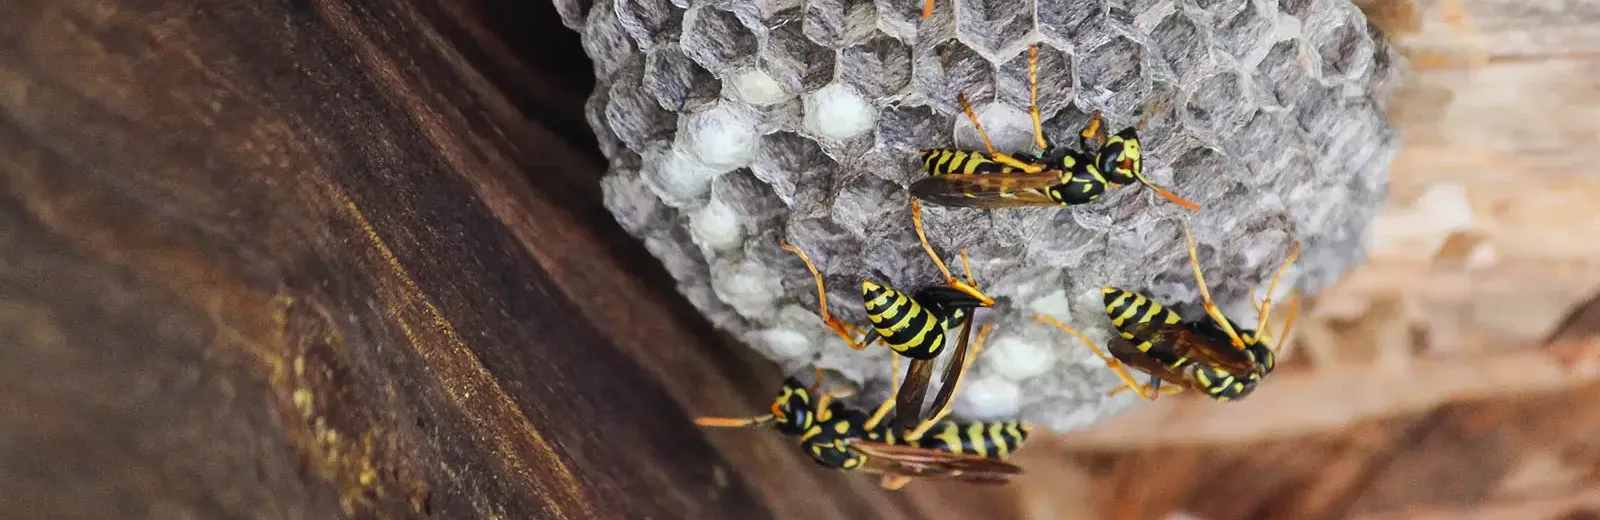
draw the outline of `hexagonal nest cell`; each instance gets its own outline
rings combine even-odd
[[[834,316],[864,326],[859,284],[868,278],[911,289],[943,281],[913,233],[907,185],[922,177],[916,150],[935,147],[983,148],[955,100],[958,90],[967,93],[997,149],[1031,150],[1027,47],[1039,43],[1041,117],[1057,144],[1076,146],[1074,134],[1094,110],[1102,110],[1113,130],[1143,122],[1145,171],[1150,180],[1206,207],[1193,214],[1137,186],[1115,189],[1092,204],[985,211],[925,205],[924,215],[932,244],[959,273],[958,250],[968,250],[977,281],[1000,304],[978,315],[995,330],[956,398],[955,415],[975,419],[1021,418],[1056,431],[1085,426],[1139,401],[1130,393],[1107,397],[1119,380],[1078,340],[1031,318],[1041,313],[1071,324],[1102,345],[1113,337],[1099,288],[1109,285],[1141,291],[1193,316],[1199,297],[1188,265],[1181,224],[1191,224],[1213,295],[1229,315],[1254,326],[1247,291],[1269,278],[1295,241],[1305,250],[1274,298],[1321,289],[1361,261],[1365,228],[1387,195],[1387,172],[1399,137],[1380,112],[1394,86],[1399,59],[1348,0],[1194,0],[1023,2],[938,1],[934,16],[921,19],[921,0],[760,0],[589,2],[557,0],[568,25],[581,33],[601,85],[588,105],[589,119],[612,163],[603,184],[607,207],[675,276],[682,292],[706,317],[796,373],[814,363],[863,386],[861,405],[888,395],[889,349],[852,350],[822,324],[811,275],[781,241],[802,247],[823,273]]]

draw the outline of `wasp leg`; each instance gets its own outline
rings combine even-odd
[[[843,322],[832,316],[828,309],[827,300],[822,276],[813,263],[802,250],[795,246],[785,243],[780,243],[782,249],[795,253],[803,262],[814,278],[819,300],[819,313],[827,326],[834,331],[849,344],[852,349],[863,350],[867,345],[863,343],[857,343]]]
[[[1109,137],[1103,132],[1104,121],[1100,110],[1095,110],[1092,114],[1090,119],[1083,130],[1079,132],[1080,146],[1085,153],[1092,153],[1096,150],[1105,145]],[[1096,143],[1091,147],[1090,141]]]
[[[920,202],[914,197],[911,201],[914,228],[924,249],[933,260],[946,280],[946,284],[971,296],[980,301],[982,306],[991,308],[994,304],[994,300],[983,293],[973,285],[955,278],[941,258],[937,254],[927,239],[922,220]],[[971,281],[970,263],[967,263],[967,275]],[[962,252],[963,258],[965,263],[965,252]]]
[[[1175,395],[1183,391],[1184,387],[1176,385],[1161,385],[1158,390],[1154,390],[1150,384],[1143,384],[1135,388],[1124,385],[1115,388],[1107,392],[1106,396],[1112,396],[1131,389],[1137,390],[1142,396],[1148,394],[1153,395],[1156,391],[1163,395]]]
[[[1030,112],[1034,131],[1035,143],[1041,154],[1048,154],[1052,147],[1042,128],[1042,117],[1038,105],[1038,50],[1037,43],[1029,46],[1029,60]]]
[[[758,416],[741,418],[731,417],[696,417],[694,420],[697,425],[709,427],[736,428],[762,424],[772,420],[776,417],[771,414]]]
[[[1220,311],[1212,299],[1202,273],[1198,258],[1197,247],[1190,228],[1186,224],[1184,228],[1188,251],[1198,287],[1203,299],[1203,305],[1206,313],[1220,326],[1230,339],[1234,347],[1243,350],[1245,345],[1230,322]]]
[[[1003,165],[1018,169],[1026,173],[1041,173],[1046,168],[1042,165],[1023,162],[1011,156],[997,151],[992,144],[986,132],[976,116],[974,110],[963,93],[957,93],[957,99],[959,103],[979,134],[984,144],[987,153],[992,160]]]
[[[992,328],[991,324],[984,324],[980,329],[971,350],[966,357],[965,363],[957,376],[952,393],[959,390],[959,386],[963,379],[965,374],[978,354],[982,349]],[[951,404],[947,401],[938,411],[929,418],[921,423],[917,428],[905,436],[906,442],[913,442],[920,439],[930,428],[948,416],[951,410]]]
[[[1281,351],[1285,343],[1291,339],[1290,333],[1299,309],[1299,298],[1298,294],[1291,298],[1290,302],[1289,315],[1278,339],[1275,351]]]
[[[925,0],[923,8],[922,17],[924,19],[930,18],[934,10],[934,0]]]
[[[1261,327],[1265,327],[1268,322],[1271,309],[1271,299],[1280,278],[1297,259],[1300,253],[1300,246],[1298,242],[1294,242],[1291,251],[1285,262],[1275,273],[1272,278],[1267,291],[1258,309],[1258,322]]]
[[[1086,336],[1067,325],[1047,316],[1036,315],[1034,319],[1039,322],[1055,326],[1075,336],[1086,344],[1096,356],[1100,358],[1125,384],[1127,388],[1134,390],[1142,397],[1148,400],[1155,400],[1159,394],[1151,391],[1148,386],[1138,383],[1132,375],[1127,370],[1122,363],[1103,351],[1102,349]]]
[[[898,490],[902,488],[911,481],[911,477],[903,475],[889,473],[885,473],[880,480],[880,487],[887,490]]]

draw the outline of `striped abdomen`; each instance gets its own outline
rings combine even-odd
[[[1138,350],[1147,354],[1152,354],[1152,346],[1158,339],[1154,333],[1159,329],[1153,325],[1172,325],[1181,323],[1181,316],[1152,299],[1140,294],[1113,287],[1104,287],[1102,291],[1107,314],[1122,337],[1133,343]],[[1175,369],[1182,365],[1167,364]]]
[[[868,439],[889,444],[904,445],[958,454],[979,456],[998,460],[1006,458],[1019,449],[1029,435],[1031,428],[1029,423],[1016,421],[972,422],[942,421],[929,429],[918,440],[908,442],[896,435],[896,429],[886,425],[868,432]]]
[[[954,310],[949,317],[940,315],[899,290],[867,280],[862,283],[864,307],[873,328],[891,348],[903,356],[919,360],[933,359],[944,350],[948,323],[964,318],[964,311]]]
[[[929,175],[935,176],[953,174],[978,174],[1008,172],[1014,169],[993,161],[983,152],[951,149],[928,149],[921,151],[924,169]]]

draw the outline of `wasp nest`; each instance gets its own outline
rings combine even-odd
[[[1092,205],[986,211],[925,206],[929,237],[959,274],[958,250],[968,249],[977,281],[1000,305],[978,315],[995,330],[957,396],[955,412],[967,418],[1022,418],[1059,431],[1090,424],[1138,399],[1130,393],[1106,398],[1118,380],[1076,339],[1030,318],[1040,312],[1074,325],[1102,344],[1113,337],[1098,290],[1105,284],[1145,292],[1190,314],[1199,298],[1187,260],[1181,224],[1191,223],[1214,296],[1230,316],[1253,323],[1247,292],[1270,276],[1297,240],[1305,251],[1280,290],[1316,291],[1362,261],[1365,228],[1386,197],[1386,172],[1399,144],[1383,108],[1396,84],[1397,58],[1348,0],[1091,0],[997,3],[939,0],[933,18],[921,20],[921,1],[671,0],[584,3],[556,0],[568,25],[581,32],[600,83],[586,110],[611,167],[603,182],[607,205],[621,224],[664,263],[689,301],[709,319],[794,371],[814,362],[870,387],[866,397],[887,394],[888,349],[851,350],[819,320],[813,281],[797,257],[778,248],[781,240],[803,247],[825,275],[833,314],[864,326],[860,294],[863,277],[909,290],[943,281],[912,232],[907,185],[923,176],[916,151],[931,147],[983,148],[955,100],[958,90],[967,93],[999,150],[1029,150],[1028,46],[1039,43],[1039,101],[1047,130],[1059,144],[1077,146],[1075,133],[1098,108],[1116,129],[1144,121],[1145,171],[1154,182],[1206,207],[1193,214],[1135,185],[1116,189]]]

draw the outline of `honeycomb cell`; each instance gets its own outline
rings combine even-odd
[[[1270,38],[1273,28],[1273,24],[1256,5],[1252,4],[1228,16],[1219,16],[1219,20],[1226,20],[1216,32],[1221,48],[1235,59],[1249,66],[1258,58],[1257,50],[1271,43]]]
[[[1226,140],[1225,148],[1233,159],[1243,162],[1252,173],[1243,180],[1248,185],[1254,187],[1271,182],[1271,178],[1263,176],[1261,171],[1262,165],[1271,161],[1278,156],[1294,152],[1303,145],[1298,129],[1293,120],[1289,119],[1284,112],[1257,111],[1250,116],[1248,121],[1241,129]],[[1284,135],[1287,131],[1292,135]]]
[[[1015,10],[1016,3],[1008,0],[965,0],[955,3],[957,38],[991,60],[997,60],[1020,50],[1029,43],[1024,40],[1033,29],[1034,19],[1029,10]]]
[[[929,74],[926,79],[915,83],[914,87],[928,99],[939,104],[940,108],[951,113],[959,113],[961,109],[956,101],[956,93],[964,93],[969,101],[975,104],[985,103],[993,99],[995,94],[995,78],[993,66],[980,54],[959,42],[950,42],[930,56],[931,68],[938,74]],[[919,68],[925,67],[919,63]]]
[[[627,66],[617,72],[607,93],[608,101],[604,111],[606,123],[614,135],[629,148],[635,150],[646,150],[652,143],[673,138],[676,116],[663,108],[655,99],[642,88],[643,72],[643,60],[635,58],[632,66]]]
[[[1111,0],[1107,2],[1108,12],[1108,20],[1117,25],[1133,25],[1137,17],[1156,8],[1163,0]]]
[[[1040,45],[1038,52],[1038,103],[1042,118],[1047,120],[1052,118],[1071,103],[1075,95],[1073,78],[1069,56],[1048,45]],[[1028,53],[1024,52],[1000,66],[997,78],[998,99],[1009,105],[1026,110],[1030,104],[1029,63]]]
[[[861,175],[852,182],[848,182],[835,199],[832,214],[835,221],[844,229],[858,236],[881,236],[903,225],[896,217],[905,218],[903,209],[908,198],[899,186],[871,175]]]
[[[756,156],[750,167],[755,177],[768,184],[779,199],[792,206],[796,204],[796,193],[803,173],[815,169],[836,170],[839,166],[821,150],[814,141],[792,132],[779,132],[762,137]]]
[[[793,13],[797,16],[798,10],[802,3],[800,0],[729,0],[728,5],[728,10],[736,14],[750,27],[764,26],[771,27],[776,23],[780,23],[784,15]]]
[[[992,144],[998,151],[1008,152],[1032,150],[1035,146],[1033,140],[1034,136],[1031,117],[1026,110],[1005,104],[993,103],[976,107],[976,114]],[[983,140],[972,121],[963,114],[957,121],[955,128],[956,149],[985,151]]]
[[[1174,12],[1153,29],[1150,36],[1162,51],[1162,59],[1180,81],[1186,80],[1198,72],[1210,69],[1215,63],[1210,57],[1210,47],[1205,42],[1205,37],[1195,23],[1181,13]]]
[[[835,69],[835,52],[812,41],[803,34],[800,22],[777,26],[769,31],[761,57],[766,69],[788,93],[814,90],[832,81]]]
[[[691,9],[685,17],[686,26],[683,33],[681,46],[683,53],[707,70],[721,74],[733,59],[754,53],[757,47],[755,35],[741,23],[733,13],[709,7]]]
[[[604,204],[613,214],[620,225],[629,233],[641,234],[652,226],[658,224],[662,213],[665,209],[654,196],[643,181],[636,173],[632,175],[613,175],[602,179],[601,185]]]
[[[1297,18],[1304,19],[1315,0],[1278,0],[1277,3],[1279,11]]]
[[[1249,0],[1196,0],[1195,4],[1209,14],[1215,19],[1228,19],[1233,17],[1249,5]]]
[[[1144,73],[1142,47],[1127,37],[1118,36],[1107,43],[1080,55],[1077,70],[1083,96],[1095,100],[1104,105],[1117,106],[1132,106],[1139,103],[1147,91],[1146,84],[1148,80]]]
[[[702,163],[720,173],[747,165],[754,156],[759,142],[756,130],[758,122],[756,113],[746,105],[730,102],[724,102],[685,118],[683,122],[683,130],[679,135],[680,145]]]
[[[1234,183],[1237,173],[1221,153],[1208,147],[1196,147],[1172,159],[1173,183],[1181,188],[1184,195],[1192,201],[1207,206],[1208,209],[1213,207],[1212,201],[1207,199],[1214,199]]]
[[[721,172],[706,166],[684,150],[672,147],[662,147],[646,152],[643,156],[643,164],[640,170],[640,175],[665,205],[680,208],[696,206],[698,200],[708,191],[711,181]]]
[[[1039,30],[1046,36],[1060,42],[1077,42],[1084,25],[1093,17],[1104,14],[1107,8],[1104,2],[1096,1],[1037,1],[1035,6]]]
[[[1257,67],[1256,74],[1258,102],[1267,107],[1288,107],[1305,95],[1307,91],[1315,86],[1315,82],[1309,77],[1301,60],[1301,56],[1293,41],[1284,41],[1274,45]]]
[[[947,147],[953,144],[950,131],[947,125],[932,123],[943,121],[931,107],[919,105],[888,106],[878,113],[878,143],[882,146],[901,153],[909,158],[921,149]]]
[[[1249,107],[1251,100],[1243,90],[1242,79],[1236,73],[1224,72],[1209,77],[1201,81],[1193,91],[1185,106],[1186,122],[1194,132],[1202,134],[1202,140],[1215,141],[1231,135],[1251,114]]]
[[[870,98],[882,98],[898,92],[909,85],[911,73],[911,53],[909,48],[898,41],[881,33],[876,37],[863,44],[846,48],[839,53],[837,67],[838,79],[859,89]]]
[[[777,277],[778,273],[764,264],[746,259],[741,260],[719,259],[713,263],[711,271],[711,286],[716,296],[742,317],[753,320],[769,319],[777,312],[777,301],[783,292],[783,288]]]
[[[643,89],[652,93],[663,108],[676,112],[699,109],[716,100],[720,94],[721,84],[710,72],[702,68],[680,52],[676,45],[664,45],[647,55],[645,71],[642,84]]]
[[[615,16],[621,26],[640,48],[647,49],[675,40],[680,33],[684,12],[673,6],[666,0],[620,0],[615,3]]]
[[[741,216],[732,207],[714,197],[706,205],[688,214],[690,235],[697,245],[711,252],[727,251],[740,246],[744,237],[744,231]]]
[[[756,106],[766,106],[778,103],[790,98],[791,94],[785,90],[781,84],[763,69],[757,66],[751,66],[732,71],[727,75],[731,78],[729,83],[737,99]]]
[[[758,233],[762,230],[768,230],[779,226],[786,207],[770,186],[755,176],[751,170],[742,168],[718,177],[712,182],[711,193],[712,199],[727,205],[750,233]]]
[[[602,85],[637,51],[618,17],[606,15],[611,14],[609,3],[596,7],[596,22],[588,26],[582,33],[581,44],[593,63],[597,79]]]
[[[1342,16],[1338,13],[1329,13],[1316,16],[1306,24],[1305,29],[1310,45],[1315,49],[1325,82],[1341,81],[1345,78],[1362,78],[1367,74],[1374,57],[1373,44],[1365,30],[1364,20],[1356,20],[1356,15]]]
[[[845,47],[862,43],[871,38],[875,30],[876,10],[871,3],[845,0],[810,0],[805,2],[802,11],[803,20],[802,29],[805,36],[818,45],[834,49],[841,49]]]
[[[805,98],[804,128],[820,138],[838,141],[850,139],[863,135],[871,129],[876,117],[876,110],[862,94],[847,84],[835,83],[813,92]]]

